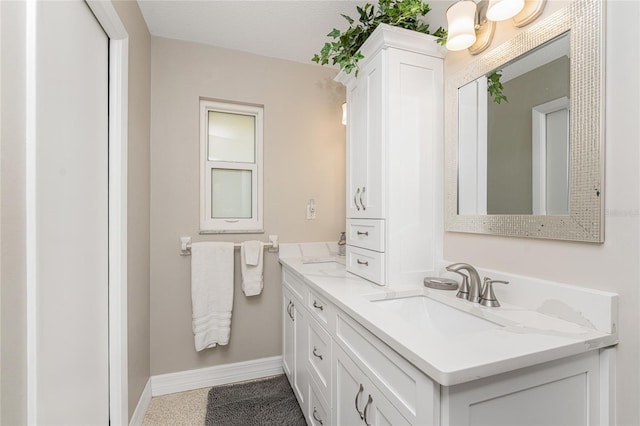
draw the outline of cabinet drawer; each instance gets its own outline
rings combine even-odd
[[[367,376],[384,395],[407,419],[411,419],[411,423],[431,423],[439,414],[435,411],[439,404],[439,386],[398,354],[387,346],[352,319],[339,312],[336,319],[336,341],[354,360],[358,360],[359,365]]]
[[[331,380],[331,337],[317,322],[310,318],[308,322],[308,369],[311,375],[315,380],[321,392],[326,400],[330,400]]]
[[[307,307],[313,317],[326,329],[332,329],[335,322],[333,319],[335,316],[335,310],[332,304],[328,302],[325,298],[321,296],[311,289],[308,289],[308,300]]]
[[[308,411],[308,424],[311,426],[329,426],[331,423],[331,417],[329,408],[321,394],[316,387],[314,380],[309,380],[309,396],[308,400],[309,404]]]
[[[369,250],[357,248],[351,246],[347,246],[346,251],[346,270],[361,277],[380,285],[385,285],[385,254]]]
[[[372,219],[368,220],[364,219],[347,219],[347,244],[358,247],[381,252],[385,252],[385,244],[384,240],[385,234],[385,221]]]
[[[283,277],[283,283],[287,285],[292,293],[300,302],[304,303],[306,299],[307,287],[302,280],[289,271],[284,267],[282,271]]]

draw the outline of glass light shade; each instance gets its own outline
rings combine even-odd
[[[500,21],[509,19],[515,16],[523,9],[525,4],[525,0],[490,0],[486,15],[488,20],[495,21]]]
[[[446,13],[448,24],[448,33],[446,45],[447,49],[453,51],[462,50],[468,48],[476,41],[475,26],[476,2],[469,0],[462,0],[449,7]]]

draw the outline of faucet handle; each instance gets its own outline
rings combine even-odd
[[[462,281],[458,291],[456,295],[456,297],[468,300],[469,298],[470,289],[469,284],[469,277],[465,274],[459,271],[451,270],[449,271],[455,273],[462,277]]]
[[[482,293],[480,297],[479,303],[484,306],[491,307],[499,307],[500,305],[494,293],[493,289],[492,284],[496,283],[503,284],[509,284],[508,281],[497,280],[493,280],[489,277],[485,277],[484,282]]]

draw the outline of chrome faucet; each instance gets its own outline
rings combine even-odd
[[[446,267],[446,270],[452,272],[459,274],[463,277],[463,282],[457,296],[461,298],[464,298],[472,302],[479,302],[482,291],[482,286],[481,279],[476,269],[471,265],[464,263],[455,263]],[[466,275],[460,271],[466,271],[468,274],[468,281]]]

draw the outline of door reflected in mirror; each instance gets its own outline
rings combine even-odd
[[[458,95],[458,215],[569,215],[570,183],[570,33],[566,33],[459,88]],[[501,100],[489,89],[497,71],[502,87],[502,94],[507,100]]]

